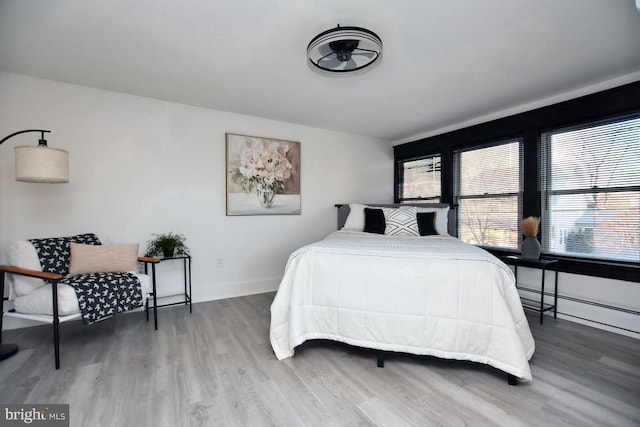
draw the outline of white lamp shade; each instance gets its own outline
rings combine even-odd
[[[17,146],[15,149],[15,166],[16,180],[19,181],[37,183],[65,183],[69,182],[68,152],[64,150],[52,148],[45,146]]]

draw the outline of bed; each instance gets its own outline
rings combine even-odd
[[[480,248],[466,244],[452,236],[452,211],[445,205],[394,208],[357,205],[353,204],[339,212],[339,229],[322,240],[300,248],[290,255],[283,278],[271,307],[270,339],[276,357],[281,360],[293,356],[297,346],[308,340],[327,339],[384,352],[398,352],[483,363],[507,373],[511,384],[532,379],[529,361],[535,351],[535,344],[517,292],[513,273],[503,262]],[[387,224],[381,228],[387,232],[392,219],[387,212],[404,216],[411,225],[408,233],[383,233],[372,217],[379,219],[382,211]],[[423,227],[419,227],[419,235],[415,235],[411,217],[421,214],[415,209],[432,210],[428,234],[422,235]]]

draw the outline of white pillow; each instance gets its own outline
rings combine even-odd
[[[417,212],[435,212],[435,218],[434,222],[435,228],[439,235],[448,236],[448,216],[449,206],[441,208],[423,207],[417,207]]]
[[[364,209],[370,206],[359,204],[349,204],[350,212],[348,216],[342,229],[345,230],[360,231],[364,231],[365,221]]]
[[[32,243],[26,240],[15,241],[10,244],[8,253],[9,257],[9,264],[13,266],[40,271],[42,270],[38,255],[36,250]],[[13,290],[16,296],[23,296],[29,294],[34,290],[47,284],[44,280],[36,278],[19,275],[10,275],[13,281]]]
[[[17,296],[14,301],[14,307],[16,312],[20,313],[42,315],[52,315],[53,311],[51,286],[46,286],[34,290],[27,295],[21,296]],[[79,313],[80,311],[78,300],[75,290],[72,286],[64,284],[58,284],[58,311],[59,315],[64,316]]]
[[[416,215],[417,211],[415,207],[402,207],[397,209],[387,208],[382,208],[385,218],[386,226],[385,231],[385,235],[396,236],[420,236]]]

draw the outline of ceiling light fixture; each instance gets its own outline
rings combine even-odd
[[[381,62],[383,45],[380,37],[370,30],[358,27],[338,27],[322,32],[311,40],[307,47],[308,64],[314,70],[325,75],[350,75],[359,74],[374,67]]]

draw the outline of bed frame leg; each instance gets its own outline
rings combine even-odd
[[[518,382],[517,377],[511,374],[508,374],[507,377],[508,384],[511,386],[517,386]]]
[[[384,353],[382,352],[377,352],[377,367],[380,368],[384,368]]]

